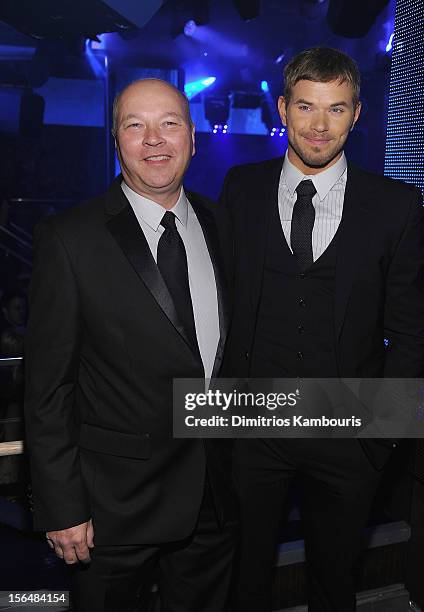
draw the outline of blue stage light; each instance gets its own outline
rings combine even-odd
[[[89,39],[86,39],[85,44],[85,53],[89,64],[96,78],[102,78],[105,76],[107,65],[107,57],[103,52],[103,55],[98,55],[94,52],[92,47],[93,41]]]
[[[202,91],[206,88],[211,86],[216,81],[216,77],[212,76],[185,84],[184,89],[186,95],[189,100]]]
[[[269,86],[267,81],[266,80],[262,80],[264,81],[261,81],[261,89],[264,93],[268,93],[269,91]]]
[[[192,20],[187,21],[184,27],[184,34],[189,37],[193,36],[197,26],[195,21],[191,19]]]
[[[390,36],[390,37],[386,46],[386,53],[388,53],[392,50],[393,46],[393,42],[394,34],[393,32]]]

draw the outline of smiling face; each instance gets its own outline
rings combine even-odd
[[[340,157],[344,144],[360,113],[360,102],[354,107],[352,86],[346,82],[342,83],[338,80],[327,82],[318,82],[306,80],[300,80],[293,86],[288,104],[283,97],[279,97],[278,108],[282,122],[287,127],[288,143],[288,156],[290,161],[301,171],[305,174],[315,174],[324,170],[335,163]]]
[[[167,208],[174,206],[178,199],[184,175],[194,151],[194,129],[190,124],[188,114],[181,94],[170,85],[165,82],[157,80],[145,80],[131,85],[122,93],[118,103],[115,138],[117,153],[124,179],[128,186],[139,194],[156,202]]]

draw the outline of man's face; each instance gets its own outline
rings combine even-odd
[[[328,82],[317,82],[306,80],[301,80],[293,87],[289,101],[286,105],[284,97],[279,97],[278,108],[281,119],[287,130],[288,140],[288,156],[291,162],[305,174],[316,174],[334,164],[340,156],[345,142],[360,113],[360,103],[354,108],[352,86],[345,82],[341,84],[339,80]]]
[[[185,172],[194,153],[194,129],[190,126],[183,102],[177,92],[163,82],[147,81],[132,85],[123,93],[119,102],[116,136],[116,146],[123,176],[128,186],[141,195],[159,203],[166,208],[171,208],[177,201]]]

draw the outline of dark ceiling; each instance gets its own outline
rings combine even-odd
[[[196,28],[193,37],[188,37],[181,33],[185,21],[193,15],[193,7],[201,8],[203,0],[167,0],[141,30],[122,29],[124,37],[116,33],[102,35],[102,42],[111,61],[116,64],[162,67],[178,67],[184,69],[187,81],[216,75],[216,90],[238,89],[251,91],[259,88],[261,80],[268,80],[273,95],[278,95],[281,84],[283,64],[295,53],[307,47],[322,44],[339,48],[351,54],[358,62],[363,72],[370,73],[379,68],[378,56],[382,54],[393,27],[395,0],[390,0],[382,10],[367,34],[360,38],[349,38],[334,34],[334,23],[331,28],[326,17],[330,0],[261,0],[260,16],[250,21],[243,21],[232,0],[209,0],[209,23]],[[6,45],[34,46],[37,42],[34,38],[20,33],[9,24],[0,22],[0,47]],[[94,28],[93,14],[82,9],[91,3],[79,0],[72,3],[74,12],[80,10],[85,26],[84,36]],[[348,4],[356,8],[354,15],[358,26],[364,24],[365,6],[375,4],[359,0]],[[42,25],[41,15],[34,15],[40,29]],[[31,16],[24,12],[26,28]],[[14,5],[18,6],[25,0],[15,0]],[[41,4],[32,2],[32,11]],[[15,10],[15,26],[19,13]],[[378,0],[384,5],[388,0]],[[101,26],[104,30],[106,26],[103,21]]]

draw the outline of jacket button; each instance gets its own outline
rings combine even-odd
[[[305,306],[306,308],[306,303],[304,299],[303,298],[299,298],[299,305],[304,308]]]
[[[299,275],[300,280],[301,279],[304,279],[306,277],[306,273],[305,272],[301,272]]]
[[[249,352],[247,351],[246,350],[245,356],[246,360],[248,360],[250,356]]]
[[[297,357],[300,359],[304,358],[303,357],[303,353],[300,351],[297,352]]]
[[[298,332],[300,333],[303,333],[304,331],[304,326],[301,324],[299,324],[297,330],[298,328]]]

